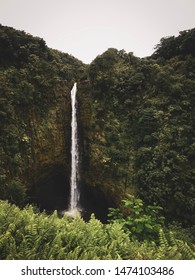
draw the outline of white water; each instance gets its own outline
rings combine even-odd
[[[71,132],[71,182],[70,203],[69,207],[69,211],[68,211],[70,216],[75,216],[75,214],[79,213],[79,206],[78,208],[79,196],[78,184],[79,174],[79,158],[78,141],[77,120],[77,103],[76,99],[77,85],[75,82],[74,85],[71,91],[71,103],[72,111]]]

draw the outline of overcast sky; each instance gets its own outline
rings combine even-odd
[[[99,54],[111,47],[119,49],[124,49],[128,52],[132,52],[137,56],[142,57],[147,56],[152,54],[154,46],[159,42],[162,37],[174,35],[178,35],[179,31],[195,28],[195,0],[0,0],[0,23],[26,32],[44,39],[49,47],[71,54],[86,63],[90,62]]]

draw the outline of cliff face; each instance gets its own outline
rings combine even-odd
[[[44,116],[37,115],[33,110],[29,112],[27,123],[27,128],[22,137],[23,150],[22,151],[23,165],[21,174],[25,179],[28,186],[39,181],[42,177],[46,177],[54,171],[57,167],[61,167],[68,176],[70,167],[69,163],[70,161],[70,119],[71,107],[69,97],[70,88],[62,88],[63,92],[62,91]]]
[[[121,200],[124,196],[124,184],[123,179],[117,178],[113,174],[113,170],[108,165],[108,157],[107,152],[110,147],[108,142],[106,138],[106,133],[104,129],[104,114],[100,115],[97,114],[98,109],[103,110],[105,108],[99,108],[100,104],[98,104],[96,99],[94,95],[94,89],[89,79],[85,81],[81,81],[78,85],[78,96],[79,110],[78,114],[79,118],[80,151],[81,155],[81,185],[89,187],[94,191],[98,190],[103,193],[107,200],[108,204],[113,205],[120,204]],[[101,201],[98,202],[101,204]]]
[[[89,167],[89,174],[85,173],[85,178],[104,189],[109,195],[114,197],[115,201],[120,201],[121,197],[129,193],[135,193],[150,205],[155,203],[163,207],[164,214],[173,219],[179,220],[186,224],[193,224],[195,204],[193,199],[195,195],[194,180],[194,114],[195,72],[194,67],[195,59],[193,50],[195,29],[187,32],[182,32],[177,40],[173,38],[170,40],[164,39],[156,52],[155,56],[143,59],[136,58],[130,53],[113,49],[109,49],[104,53],[96,58],[90,65],[88,70],[91,87],[91,94],[93,98],[92,107],[92,122],[91,129],[87,136],[91,138],[88,145]],[[166,57],[167,49],[171,50],[171,55]],[[177,41],[177,47],[174,46]]]
[[[38,184],[47,180],[53,176],[59,175],[64,177],[66,180],[66,184],[63,188],[69,188],[69,184],[68,180],[70,172],[70,145],[71,133],[70,129],[71,121],[71,115],[70,92],[71,86],[70,88],[63,86],[60,91],[56,92],[52,103],[43,115],[36,111],[36,107],[29,108],[27,112],[15,116],[16,121],[11,129],[16,130],[18,134],[15,145],[17,150],[12,152],[9,144],[8,148],[10,149],[7,151],[11,153],[3,165],[9,167],[6,171],[6,184],[8,187],[9,192],[8,197],[6,197],[7,193],[5,188],[5,198],[13,197],[13,202],[18,203],[17,198],[15,199],[13,194],[9,189],[9,184],[16,180],[22,184],[29,193]],[[48,193],[46,189],[44,193]],[[13,188],[17,189],[16,186]]]
[[[69,183],[68,180],[70,172],[70,139],[71,113],[70,92],[74,82],[84,75],[85,70],[85,66],[82,62],[71,56],[48,48],[43,40],[39,38],[35,38],[22,32],[8,27],[0,26],[0,50],[2,55],[0,61],[0,88],[1,92],[0,101],[0,129],[1,133],[0,146],[1,159],[0,168],[0,199],[8,199],[12,202],[22,204],[26,202],[26,192],[31,194],[32,188],[37,189],[41,182],[47,181],[57,174],[63,174],[63,179],[68,188]],[[53,186],[55,189],[55,182]]]
[[[71,133],[70,129],[71,119],[70,120],[71,115],[70,92],[69,88],[62,88],[63,90],[58,96],[56,100],[45,116],[41,117],[32,112],[29,116],[28,124],[29,123],[28,129],[23,137],[23,146],[27,146],[23,150],[22,158],[24,159],[21,175],[21,181],[22,179],[27,187],[28,185],[28,194],[30,198],[30,202],[38,203],[39,206],[44,209],[64,209],[63,207],[69,203],[69,188],[70,166],[70,143]]]

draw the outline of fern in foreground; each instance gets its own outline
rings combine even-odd
[[[24,260],[44,259],[57,260],[62,259],[77,260],[81,259],[86,260],[127,259],[138,259],[142,260],[147,259],[194,259],[194,254],[187,244],[175,239],[171,234],[168,238],[164,232],[160,232],[160,243],[159,247],[154,241],[131,241],[127,232],[126,234],[119,223],[115,222],[111,224],[104,225],[92,215],[90,221],[86,223],[81,217],[72,218],[65,216],[60,219],[55,211],[52,215],[48,216],[43,213],[35,213],[31,205],[22,210],[14,205],[9,204],[5,201],[0,201],[0,259],[15,260],[23,259]]]

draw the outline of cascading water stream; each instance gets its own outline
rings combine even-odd
[[[72,111],[71,132],[71,183],[70,181],[71,188],[70,197],[69,214],[73,216],[77,213],[79,212],[79,206],[78,208],[79,198],[78,182],[79,176],[79,155],[78,138],[77,117],[77,104],[76,99],[77,85],[75,82],[74,85],[71,91],[71,103]]]
[[[85,185],[82,186],[82,193],[79,192],[79,167],[80,163],[79,154],[78,128],[77,119],[77,100],[76,96],[77,90],[77,83],[75,83],[71,91],[71,106],[72,110],[71,131],[71,165],[70,188],[70,198],[68,208],[66,212],[66,210],[60,211],[60,215],[67,215],[73,218],[77,216],[82,216],[85,220],[89,220],[92,213],[95,213],[100,220],[107,221],[107,211],[108,207],[104,196],[101,192],[97,190],[93,193],[93,188]]]

